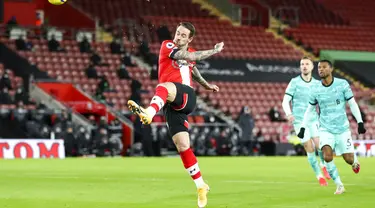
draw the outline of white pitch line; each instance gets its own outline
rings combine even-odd
[[[75,176],[71,175],[66,176],[60,175],[46,175],[38,174],[40,175],[28,174],[23,174],[21,175],[3,175],[3,176],[11,178],[35,178],[54,179],[93,179],[112,180],[124,180],[124,178],[122,177],[103,177],[97,176],[99,177],[87,176]],[[131,178],[131,180],[144,181],[166,181],[166,179],[160,178]]]
[[[77,176],[69,175],[71,176],[55,175],[41,175],[43,174],[37,175],[31,174],[25,173],[27,174],[17,175],[4,175],[2,176],[13,178],[38,178],[59,179],[96,179],[109,181],[114,180],[124,180],[124,178],[120,177],[103,177],[81,176]],[[308,182],[296,181],[292,182],[288,181],[273,181],[253,180],[223,180],[218,182],[231,183],[240,183],[261,184],[280,184],[301,185],[315,185],[319,183],[317,182]],[[152,182],[163,182],[168,180],[164,178],[132,178],[131,180],[141,181]],[[373,185],[365,184],[360,184],[344,183],[345,186],[357,186],[368,187]]]
[[[293,185],[294,184],[305,185],[309,185],[313,184],[314,185],[318,183],[310,182],[301,182],[295,181],[297,182],[278,181],[268,181],[250,180],[227,180],[222,182],[229,183],[244,183],[261,184],[289,184]],[[354,184],[344,183],[345,186],[368,186],[370,185],[362,184]]]

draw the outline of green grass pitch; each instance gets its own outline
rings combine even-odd
[[[60,160],[56,159],[44,160],[0,160],[0,208],[164,208],[168,207],[179,208],[197,207],[195,185],[184,169],[179,157],[173,158],[80,158]],[[208,208],[339,208],[370,208],[375,207],[375,158],[360,158],[362,171],[357,175],[352,172],[351,167],[345,164],[342,158],[334,158],[343,182],[346,186],[347,193],[340,195],[334,195],[335,185],[331,179],[328,187],[320,187],[305,157],[213,157],[211,158],[199,158],[200,167],[204,178],[210,186]]]

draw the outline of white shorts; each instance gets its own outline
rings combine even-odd
[[[305,128],[304,138],[302,140],[301,138],[301,143],[304,143],[310,140],[311,138],[318,137],[319,135],[318,128],[319,130],[319,123],[317,122],[313,122]],[[301,124],[296,124],[298,125],[294,125],[294,129],[297,135],[299,133],[301,126]]]
[[[321,130],[320,132],[319,130],[320,144],[319,143],[320,148],[320,150],[323,146],[328,145],[334,150],[336,155],[339,156],[346,153],[354,153],[354,148],[353,144],[350,130],[345,131],[344,133],[338,134],[333,134],[325,130]]]

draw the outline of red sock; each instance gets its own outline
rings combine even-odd
[[[157,86],[155,92],[155,94],[151,101],[150,106],[155,109],[156,112],[160,111],[161,108],[165,105],[167,98],[168,94],[168,90],[165,87],[161,86]]]
[[[192,178],[194,180],[195,180],[201,177],[201,175],[197,160],[192,150],[190,148],[182,152],[180,152],[180,156],[184,165],[185,168],[188,172]]]

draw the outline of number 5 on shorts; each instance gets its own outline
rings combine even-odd
[[[352,143],[351,144],[351,139],[349,139],[351,138],[347,139],[347,146],[348,148],[351,147]]]

